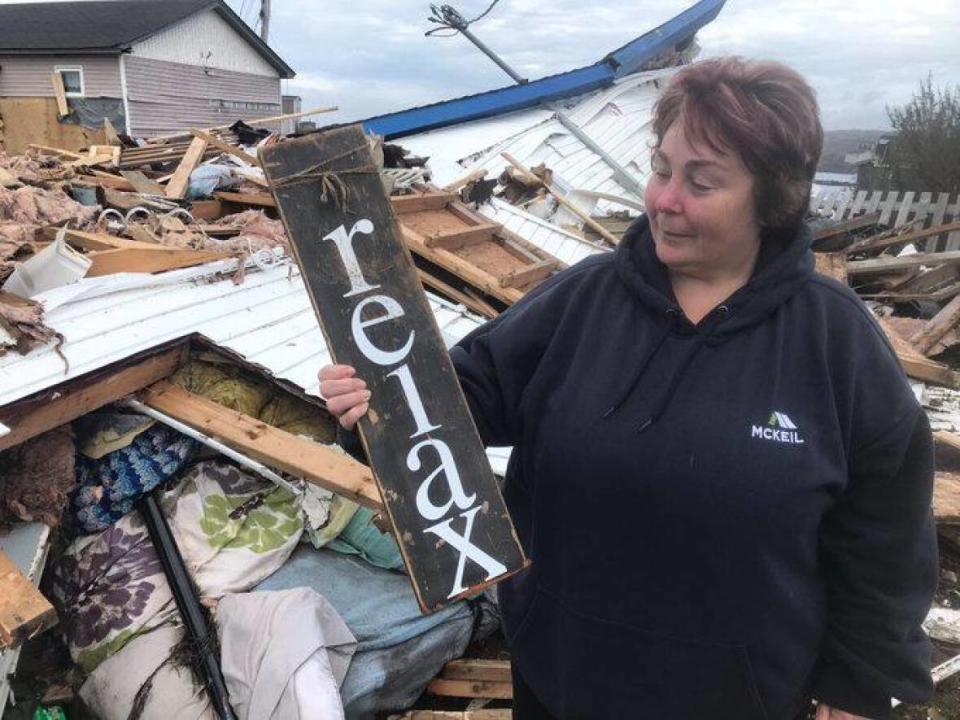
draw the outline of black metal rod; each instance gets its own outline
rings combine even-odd
[[[137,505],[146,524],[149,535],[157,551],[189,639],[201,654],[207,682],[208,694],[215,713],[220,720],[237,720],[229,704],[228,693],[216,652],[211,648],[216,646],[210,642],[211,632],[188,571],[171,530],[152,492],[144,496]],[[160,493],[161,489],[157,488],[154,493]]]

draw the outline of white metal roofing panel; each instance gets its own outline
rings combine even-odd
[[[454,180],[477,168],[487,168],[489,177],[497,177],[507,163],[500,154],[507,151],[527,167],[544,163],[553,171],[555,184],[562,192],[577,189],[610,193],[636,202],[642,199],[615,181],[613,170],[595,153],[567,130],[546,108],[464,124],[403,139],[403,144],[421,155],[430,155],[436,182],[441,185]],[[661,86],[676,70],[670,68],[630,76],[610,86],[564,103],[570,117],[600,146],[642,183],[649,177],[649,155],[653,140],[651,124],[652,110]],[[591,200],[581,194],[571,199],[587,212],[600,214],[623,207],[607,200]],[[559,223],[574,221],[573,217],[561,212],[556,216]]]
[[[495,197],[491,202],[481,207],[481,212],[511,231],[567,264],[572,265],[591,255],[610,250],[605,246],[601,246],[588,241],[553,224]]]
[[[236,285],[229,276],[237,262],[231,260],[159,275],[118,275],[83,280],[39,297],[46,307],[45,322],[65,338],[58,354],[53,345],[38,348],[26,356],[10,353],[0,358],[0,406],[177,338],[197,333],[263,367],[273,375],[293,383],[311,394],[318,395],[317,370],[330,359],[298,270],[289,259],[267,268],[248,267],[244,282]],[[427,294],[445,343],[450,346],[484,322],[461,307]]]

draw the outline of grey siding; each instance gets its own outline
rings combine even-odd
[[[122,94],[120,77],[119,60],[117,56],[22,56],[0,55],[0,97],[54,97],[51,76],[56,66],[78,66],[83,68],[85,96],[120,98]]]
[[[192,65],[204,65],[209,67],[268,76],[278,76],[277,70],[265,60],[262,55],[213,9],[193,16],[133,45],[132,52],[133,56]]]
[[[125,62],[131,128],[134,135],[146,136],[173,132],[194,127],[209,127],[231,123],[237,119],[262,117],[280,114],[280,79],[276,76],[270,77],[252,74],[149,59],[127,55]]]

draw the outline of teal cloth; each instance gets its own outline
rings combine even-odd
[[[361,556],[364,560],[377,567],[390,570],[399,570],[403,568],[403,560],[397,544],[392,535],[380,531],[372,522],[374,512],[367,508],[360,508],[337,538],[330,542],[327,547],[341,553]]]

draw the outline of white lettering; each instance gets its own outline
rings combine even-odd
[[[365,328],[377,325],[387,321],[403,317],[405,313],[401,305],[393,298],[383,295],[375,295],[364,299],[358,303],[354,309],[351,320],[351,332],[359,349],[368,359],[377,364],[383,366],[395,364],[403,361],[409,353],[414,341],[415,331],[411,330],[405,344],[400,349],[393,351],[382,350],[372,343],[365,332]],[[369,305],[375,303],[387,311],[382,315],[365,320],[361,319],[363,310]]]
[[[751,437],[755,438],[760,437],[762,438],[763,434],[763,428],[759,426],[753,425],[751,432]]]
[[[468,557],[482,567],[487,573],[485,580],[507,572],[507,568],[485,552],[469,542],[475,516],[481,506],[477,506],[461,514],[466,520],[466,527],[462,536],[457,534],[451,527],[452,519],[437,524],[426,528],[424,532],[428,532],[436,535],[460,552],[453,588],[447,598],[457,595],[465,590],[463,583],[463,577],[466,561]]]
[[[400,381],[403,392],[416,424],[416,430],[410,437],[411,439],[440,428],[440,425],[432,425],[428,419],[418,390],[411,375],[408,365],[404,364],[395,370],[387,374],[387,377],[397,377]]]
[[[437,439],[427,439],[415,445],[408,453],[406,462],[408,469],[415,472],[420,470],[422,465],[419,455],[421,450],[426,447],[434,447],[439,457],[441,464],[422,481],[416,495],[416,505],[421,516],[428,520],[438,520],[446,514],[454,503],[461,509],[468,509],[476,499],[476,494],[467,496],[451,451],[446,443]],[[450,500],[440,507],[430,500],[430,490],[433,479],[443,472],[451,495]]]
[[[352,289],[342,297],[349,297],[379,288],[379,285],[370,285],[365,279],[352,246],[354,235],[358,232],[369,235],[373,233],[374,229],[373,223],[367,219],[361,219],[355,223],[348,234],[343,225],[324,237],[323,240],[332,240],[337,248],[346,271]]]

